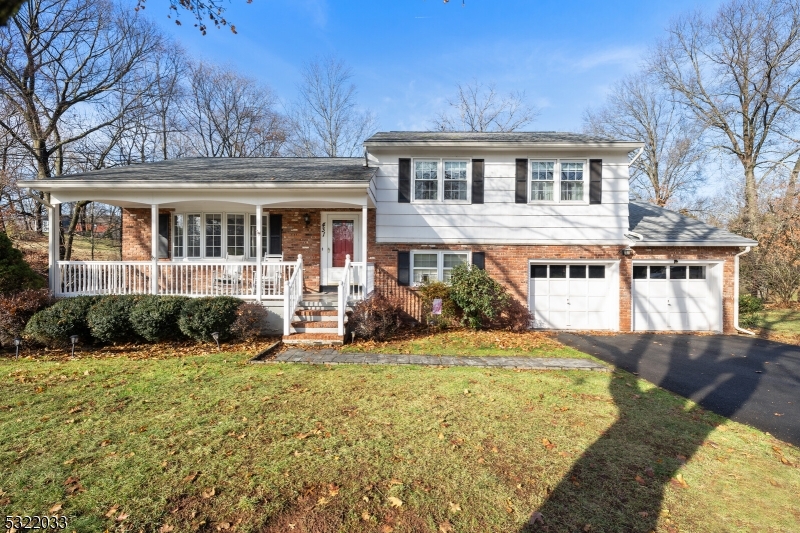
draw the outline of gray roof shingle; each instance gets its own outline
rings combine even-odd
[[[378,132],[364,142],[365,146],[378,145],[420,143],[440,143],[445,142],[462,143],[466,142],[475,143],[540,144],[609,144],[634,145],[639,143],[568,132],[541,131],[537,132],[448,132],[426,131],[391,131],[387,132]]]
[[[641,234],[644,238],[641,243],[647,245],[656,245],[689,246],[693,245],[712,246],[755,246],[757,242],[667,209],[643,202],[631,201],[629,205],[629,230]]]
[[[364,167],[364,158],[184,158],[156,162],[109,168],[83,173],[63,175],[46,181],[76,180],[81,181],[133,181],[222,182],[369,182],[376,171],[377,167]]]

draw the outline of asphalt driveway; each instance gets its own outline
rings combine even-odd
[[[800,347],[744,336],[713,335],[631,334],[603,335],[589,335],[561,333],[557,336],[561,342],[639,376],[663,388],[693,400],[706,409],[740,422],[756,427],[792,444],[800,446]]]

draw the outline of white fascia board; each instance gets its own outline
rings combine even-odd
[[[508,245],[541,246],[606,246],[610,247],[627,246],[629,242],[606,240],[597,240],[593,241],[579,240],[555,240],[551,241],[529,240],[495,238],[491,239],[440,239],[436,240],[432,239],[419,239],[415,240],[405,239],[392,239],[377,237],[375,242],[384,244],[413,245],[426,245],[430,246],[443,245]],[[548,260],[550,263],[554,260]]]
[[[683,241],[679,242],[671,241],[638,241],[633,245],[634,251],[636,248],[657,247],[673,247],[677,248],[688,247],[733,247],[756,246],[759,244],[755,241],[745,240],[739,241],[697,241],[691,242]]]
[[[26,180],[18,182],[18,186],[34,190],[47,191],[71,189],[76,190],[139,190],[143,188],[164,190],[211,189],[223,190],[256,189],[368,189],[370,181],[358,182],[207,182],[195,181],[187,182],[135,180],[131,181],[72,180],[60,179],[56,182],[49,180]]]
[[[583,149],[587,148],[602,149],[623,149],[629,151],[643,147],[645,143],[637,142],[576,143],[562,142],[513,142],[509,141],[488,143],[479,141],[374,141],[363,143],[367,149],[382,148],[429,147],[468,148],[478,148],[483,151],[517,149],[521,148],[528,149]]]

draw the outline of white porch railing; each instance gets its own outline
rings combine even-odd
[[[289,278],[284,283],[284,336],[290,335],[292,317],[298,305],[302,299],[303,291],[303,264],[302,255],[298,254],[298,258],[295,269]]]
[[[284,299],[284,282],[293,276],[298,267],[298,262],[283,261],[263,263],[260,287],[256,280],[257,263],[249,262],[175,262],[158,262],[156,274],[156,294],[196,297],[226,295],[249,299]],[[56,296],[63,297],[85,295],[118,294],[153,294],[152,275],[153,263],[148,261],[59,261],[57,265],[58,280],[54,284]]]
[[[352,271],[350,279],[349,301],[358,301],[368,298],[374,291],[375,268],[373,263],[355,262],[351,262]]]
[[[339,337],[345,335],[345,320],[347,304],[349,299],[352,273],[350,257],[349,253],[346,257],[342,278],[339,283],[337,294],[337,329]]]

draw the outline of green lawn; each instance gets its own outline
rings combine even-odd
[[[787,335],[800,335],[800,309],[774,309],[760,312],[755,326],[771,333]]]
[[[716,416],[626,373],[497,371],[485,369],[372,366],[249,365],[247,353],[225,353],[195,357],[135,360],[119,358],[70,361],[0,360],[0,373],[5,379],[0,407],[0,506],[5,515],[59,513],[72,516],[69,531],[247,531],[520,532],[534,512],[540,511],[550,531],[778,532],[799,531],[800,451],[758,431]]]
[[[347,353],[415,354],[453,356],[463,355],[494,356],[570,357],[597,360],[589,355],[559,343],[551,334],[538,332],[513,333],[492,331],[475,331],[465,330],[432,331],[426,334],[416,334],[408,338],[379,342],[357,340],[355,343],[344,346],[341,351]]]

